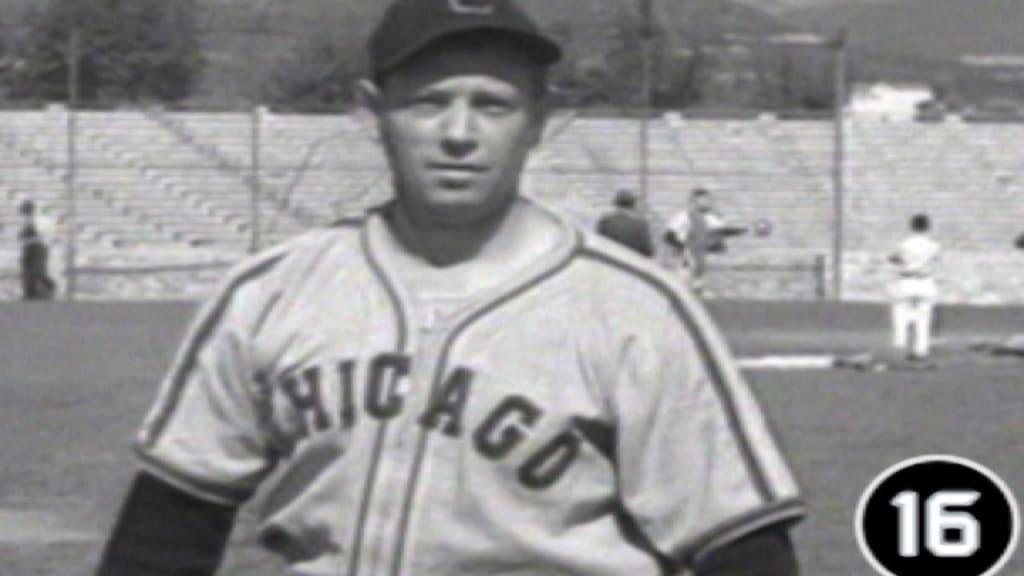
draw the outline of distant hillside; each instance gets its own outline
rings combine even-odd
[[[900,54],[937,59],[956,60],[961,54],[978,53],[1024,53],[1024,0],[880,0],[854,2],[838,0],[815,0],[816,7],[787,11],[784,16],[792,22],[819,30],[832,31],[845,26],[851,31],[851,42],[871,52]]]
[[[193,105],[230,105],[262,98],[280,70],[309,72],[308,77],[329,76],[337,69],[358,70],[367,34],[387,3],[383,0],[198,0],[206,65],[199,88],[193,94]],[[752,88],[774,90],[783,80],[750,73],[753,66],[765,66],[769,56],[754,42],[748,51],[721,48],[737,38],[755,39],[804,30],[790,14],[805,14],[801,7],[810,0],[652,0],[657,26],[663,38],[667,38],[665,53],[677,55],[695,52],[675,49],[714,45],[701,53],[701,68],[692,73],[704,75],[693,82],[715,77],[729,82],[732,77],[755,78],[766,85]],[[640,4],[637,0],[521,0],[545,28],[567,43],[569,56],[563,69],[567,77],[607,65],[608,61],[593,62],[613,52],[619,21],[624,14],[636,17]],[[42,8],[46,0],[0,0],[0,13],[9,16],[27,3]],[[808,66],[790,64],[785,73],[792,77],[794,67],[815,77],[821,75]],[[661,69],[683,70],[676,61]],[[310,49],[311,45],[326,46],[328,50]],[[704,101],[710,104],[720,96],[714,95]],[[831,4],[845,0],[815,0]],[[899,0],[857,0],[861,2]]]
[[[718,39],[726,33],[751,34],[768,34],[792,30],[792,26],[760,9],[737,0],[653,0],[653,8],[658,23],[662,28],[697,39]],[[638,3],[619,0],[535,0],[521,0],[543,23],[563,22],[570,23],[584,31],[600,34],[613,17],[621,11],[635,10]]]
[[[330,38],[342,46],[340,53],[355,59],[361,58],[366,37],[386,5],[383,0],[291,0],[287,3],[271,0],[207,0],[204,5],[207,36],[204,44],[211,59],[202,90],[218,99],[239,91],[251,91],[246,86],[267,77],[275,63],[297,43],[313,38]],[[794,27],[760,10],[733,0],[654,0],[653,6],[659,30],[676,46],[721,42],[731,36],[761,37],[793,31]],[[615,41],[616,23],[624,14],[636,17],[639,3],[631,0],[521,0],[542,26],[568,44],[567,65],[607,54]]]
[[[793,26],[759,9],[735,0],[653,0],[654,11],[660,27],[672,36],[694,41],[710,41],[722,38],[725,34],[765,35],[794,30]],[[637,13],[639,3],[629,0],[521,0],[524,6],[548,29],[559,29],[571,32],[572,42],[580,44],[576,48],[585,51],[608,43],[612,29],[611,23],[623,12]],[[320,0],[295,0],[277,4],[263,0],[207,0],[206,8],[212,12],[228,7],[234,11],[246,10],[272,14],[274,20],[281,20],[278,15],[290,22],[302,22],[305,16],[314,18],[308,23],[314,26],[330,3]],[[350,37],[354,44],[360,44],[387,3],[380,0],[348,0],[341,5],[334,0],[333,11],[349,15],[345,29],[338,30],[338,34]]]

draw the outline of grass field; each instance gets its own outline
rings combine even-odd
[[[9,303],[0,305],[0,367],[0,576],[82,576],[90,573],[134,468],[130,442],[194,305],[187,303],[106,303],[36,305]],[[949,309],[943,314],[943,345],[937,352],[937,370],[873,372],[837,371],[754,371],[749,377],[786,445],[810,505],[812,516],[795,531],[805,574],[833,576],[869,575],[873,573],[857,551],[852,532],[853,509],[861,491],[878,472],[901,459],[924,453],[952,453],[978,460],[998,472],[1020,496],[1024,488],[1024,360],[986,358],[965,352],[965,343],[1024,330],[1024,309]],[[715,311],[741,356],[775,353],[882,350],[885,345],[885,311],[876,306],[744,302],[716,304]],[[243,517],[223,575],[266,576],[281,574],[280,567],[252,544],[250,519]],[[1019,552],[1002,574],[1024,574],[1024,559]]]

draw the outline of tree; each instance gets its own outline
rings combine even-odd
[[[356,56],[358,52],[347,46],[345,41],[334,37],[319,36],[299,39],[297,43],[273,68],[265,87],[263,97],[266,103],[279,109],[305,110],[334,109],[352,104],[354,85],[359,78],[363,67]]]
[[[175,101],[187,97],[204,64],[199,38],[195,0],[51,0],[45,6],[32,10],[27,16],[26,36],[20,48],[19,71],[12,88],[12,97],[31,99],[63,100],[68,98],[69,48],[73,31],[79,34],[79,97],[85,101]]]
[[[786,46],[782,45],[770,50],[763,50],[764,56],[759,63],[759,71],[766,89],[763,98],[765,108],[791,109],[801,109],[823,111],[828,110],[833,106],[834,92],[834,50],[826,45]]]
[[[608,102],[623,107],[634,108],[646,105],[642,91],[644,68],[642,58],[642,47],[644,42],[649,42],[651,104],[657,107],[680,108],[696,104],[701,100],[702,84],[706,79],[707,57],[697,42],[689,43],[681,36],[673,37],[664,29],[656,24],[657,19],[653,18],[650,29],[644,15],[624,7],[619,12],[613,22],[612,41],[610,49],[605,57],[601,80]]]
[[[642,15],[629,8],[622,6],[612,23],[612,44],[604,59],[603,79],[607,97],[612,105],[629,108],[637,108],[644,105],[642,89],[644,68],[642,47],[649,32]],[[660,47],[652,33],[652,54]]]
[[[306,110],[334,110],[352,104],[355,84],[366,71],[364,56],[365,28],[362,24],[370,20],[364,9],[355,4],[340,4],[335,0],[320,0],[304,4],[301,10],[295,10],[288,16],[290,28],[302,31],[278,57],[264,82],[262,97],[265,102],[279,109]]]

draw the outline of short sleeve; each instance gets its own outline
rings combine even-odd
[[[685,241],[689,233],[690,225],[690,219],[689,214],[685,211],[681,211],[672,217],[667,226],[667,229],[680,241]]]
[[[704,216],[707,228],[713,231],[717,231],[726,227],[726,222],[720,215],[714,212],[706,212]]]
[[[627,512],[658,551],[689,566],[708,553],[759,529],[799,519],[805,514],[798,487],[767,421],[717,329],[693,297],[685,293],[671,301],[659,319],[635,330],[622,344],[618,361],[619,371],[615,404],[619,422],[618,447],[622,500]]]
[[[232,275],[216,296],[204,304],[194,319],[137,438],[136,448],[146,471],[198,497],[224,504],[238,504],[248,498],[273,466],[268,438],[260,412],[256,382],[257,371],[252,361],[250,335],[254,320],[262,314],[254,283],[267,266],[257,266],[244,272]]]

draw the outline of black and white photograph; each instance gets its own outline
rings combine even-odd
[[[1019,499],[1024,487],[1024,1],[996,0],[0,0],[0,576],[1007,576],[1024,573]]]

